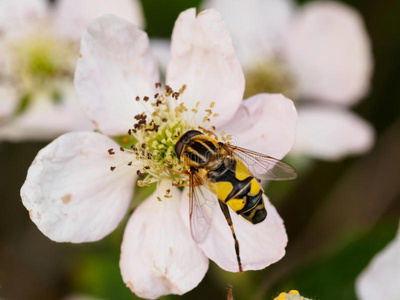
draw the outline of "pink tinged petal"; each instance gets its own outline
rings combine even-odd
[[[288,59],[298,76],[300,92],[303,98],[307,98],[350,105],[355,103],[368,92],[373,65],[370,41],[362,19],[358,12],[348,6],[335,2],[318,1],[305,5],[297,15],[287,35],[287,51]]]
[[[374,257],[366,269],[361,273],[356,282],[356,289],[357,295],[360,300],[373,300],[377,299],[394,300],[400,299],[400,278],[399,274],[400,266],[400,231],[396,238],[380,252]]]
[[[188,86],[181,98],[190,112],[187,116],[194,126],[202,124],[203,118],[206,114],[204,110],[208,109],[212,101],[216,103],[211,112],[219,114],[217,118],[212,118],[212,124],[216,126],[222,125],[232,118],[242,100],[244,89],[244,76],[234,51],[228,30],[221,17],[215,10],[202,11],[196,18],[196,9],[190,9],[180,14],[175,24],[172,37],[171,59],[167,69],[167,83],[175,90],[179,90],[184,83]],[[198,112],[194,118],[191,111],[195,106],[199,102]]]
[[[150,42],[151,46],[152,49],[154,54],[157,59],[160,70],[162,74],[166,73],[167,66],[170,59],[170,55],[171,43],[169,39],[156,38],[152,38]]]
[[[297,109],[299,117],[298,122],[296,142],[293,151],[294,154],[305,154],[317,158],[327,160],[337,160],[352,154],[360,154],[368,151],[373,146],[375,138],[375,133],[373,127],[367,122],[348,110],[336,108],[311,106]]]
[[[274,207],[264,194],[264,199],[268,215],[264,221],[258,224],[254,225],[242,218],[230,209],[233,224],[240,247],[240,254],[243,270],[257,270],[262,269],[280,260],[285,254],[285,248],[288,240],[285,228],[282,220]],[[213,215],[213,220],[209,234],[205,240],[199,244],[200,247],[209,258],[215,262],[222,268],[231,272],[238,272],[238,266],[232,234],[225,218],[222,212],[217,205]]]
[[[126,134],[127,130],[133,126],[135,115],[151,109],[150,102],[145,105],[143,101],[134,101],[138,95],[142,100],[144,96],[154,97],[155,92],[155,83],[159,81],[157,63],[150,50],[148,37],[145,33],[130,23],[112,15],[106,15],[94,21],[88,28],[83,37],[81,45],[81,57],[78,61],[75,76],[75,88],[82,107],[90,119],[100,130],[109,135],[117,135]]]
[[[290,22],[294,9],[294,2],[290,0],[246,0],[236,1],[234,6],[231,0],[209,0],[201,5],[205,8],[213,8],[221,13],[230,31],[235,49],[242,66],[245,70],[250,68],[259,67],[260,61],[266,61],[273,58],[273,56],[282,41]]]
[[[112,14],[131,22],[142,29],[144,25],[144,18],[141,6],[138,0],[115,0],[111,1],[107,0],[87,0],[83,1],[77,0],[61,0],[56,3],[56,13],[55,24],[61,34],[68,38],[80,41],[82,35],[88,24],[96,18],[106,14]]]
[[[279,159],[285,156],[292,147],[294,142],[296,133],[297,113],[292,101],[279,94],[258,94],[242,102],[240,107],[236,114],[229,123],[224,125],[221,129],[233,137],[231,143],[246,148],[266,154]]]
[[[0,30],[2,34],[6,34],[12,31],[17,31],[21,29],[28,27],[34,22],[43,17],[48,13],[47,8],[47,1],[43,0],[19,0],[15,1],[11,0],[2,0],[0,3]]]
[[[197,286],[204,276],[208,268],[208,260],[192,239],[189,231],[179,213],[179,200],[181,192],[177,189],[172,187],[169,181],[163,181],[157,188],[165,195],[165,190],[170,188],[173,198],[162,198],[162,202],[157,200],[157,193],[153,194],[135,210],[128,223],[126,228],[122,245],[120,265],[123,280],[132,291],[140,297],[154,299],[166,294],[183,294]]]
[[[136,175],[135,171],[129,167],[117,167],[114,172],[110,172],[110,166],[117,166],[125,160],[119,155],[109,155],[107,150],[111,148],[118,149],[119,147],[113,140],[101,134],[92,132],[76,132],[66,134],[58,138],[39,152],[28,171],[26,180],[21,189],[22,202],[29,212],[31,219],[46,236],[55,241],[79,243],[99,240],[114,230],[123,218],[128,208],[132,196]]]

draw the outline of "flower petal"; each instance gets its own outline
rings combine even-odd
[[[298,121],[296,141],[293,150],[293,154],[305,154],[317,158],[328,160],[337,160],[352,154],[360,154],[368,151],[373,145],[375,138],[374,128],[368,123],[355,114],[348,110],[336,108],[314,106],[298,107]]]
[[[185,83],[188,87],[180,98],[188,109],[190,116],[193,125],[200,125],[205,115],[205,109],[209,109],[212,102],[216,103],[211,112],[220,114],[217,118],[212,119],[212,124],[216,126],[224,124],[233,116],[242,100],[244,89],[244,76],[234,51],[228,30],[221,17],[215,10],[202,11],[196,18],[196,9],[190,9],[180,14],[175,24],[172,37],[171,58],[167,68],[167,83],[175,90],[179,90]],[[191,109],[195,108],[197,102],[199,102],[198,112],[193,119]]]
[[[17,108],[18,104],[18,97],[17,92],[14,88],[7,84],[0,84],[0,122],[1,126],[5,125],[1,123],[5,121],[5,119],[13,114]]]
[[[116,0],[112,1],[106,0],[87,0],[83,1],[77,0],[61,0],[56,2],[56,16],[55,21],[59,32],[69,39],[80,40],[88,24],[96,18],[106,14],[113,14],[130,22],[143,29],[144,23],[144,19],[142,9],[138,0]]]
[[[8,122],[4,124],[0,127],[0,140],[18,141],[25,140],[42,140],[47,141],[55,138],[62,134],[70,131],[85,130],[91,130],[95,128],[90,122],[79,106],[73,89],[65,89],[64,97],[60,103],[55,103],[52,99],[44,98],[38,98],[32,99],[24,112],[20,115],[16,116]]]
[[[294,10],[294,2],[290,0],[248,0],[236,1],[234,6],[230,0],[209,0],[202,4],[202,7],[207,8],[212,7],[221,13],[230,31],[235,49],[242,66],[245,70],[255,67],[261,61],[272,59],[283,38]]]
[[[102,134],[91,132],[77,132],[66,134],[58,138],[39,152],[28,171],[27,178],[21,189],[22,202],[29,211],[31,219],[46,236],[57,242],[71,242],[76,243],[93,241],[101,239],[115,229],[127,211],[132,196],[136,173],[131,167],[118,168],[112,173],[109,167],[119,165],[123,160],[121,156],[108,154],[107,149],[119,147],[115,142]]]
[[[128,22],[111,15],[106,15],[92,22],[83,36],[81,47],[81,57],[78,61],[75,76],[75,86],[82,108],[93,122],[100,130],[109,135],[117,135],[126,134],[127,130],[132,127],[135,115],[151,109],[151,104],[145,105],[143,101],[135,101],[136,95],[142,99],[145,95],[152,97],[155,93],[155,83],[159,81],[157,63],[150,50],[148,37],[145,33],[132,24]]]
[[[287,35],[287,53],[289,61],[298,76],[300,92],[303,98],[311,98],[317,100],[334,102],[344,104],[353,104],[365,95],[369,88],[372,69],[373,65],[370,42],[362,19],[358,12],[348,6],[335,2],[318,1],[305,5],[297,15]]]
[[[221,129],[233,137],[230,143],[246,148],[263,153],[267,154],[278,159],[283,158],[293,145],[295,137],[296,131],[297,113],[292,101],[279,94],[258,94],[242,102],[240,107],[236,114],[229,123],[224,125]]]
[[[366,269],[361,273],[356,282],[356,289],[359,300],[367,300],[380,299],[395,300],[400,299],[400,278],[399,274],[400,266],[400,230],[396,238],[380,252],[374,257]]]
[[[126,228],[122,245],[120,265],[123,279],[129,288],[140,297],[154,299],[167,294],[182,294],[194,288],[203,278],[208,268],[208,260],[192,239],[190,233],[179,214],[179,199],[181,192],[165,180],[157,187],[164,195],[166,189],[171,189],[172,198],[165,198],[161,201],[157,201],[157,192],[151,196],[137,208],[131,217]]]
[[[165,75],[168,63],[170,59],[170,55],[171,43],[169,39],[156,38],[152,38],[150,42],[151,46],[151,50],[152,49],[154,54],[157,59],[158,63],[161,73]]]
[[[255,270],[262,269],[279,260],[285,255],[285,248],[288,240],[285,228],[282,220],[274,207],[264,194],[264,200],[268,214],[266,219],[261,223],[254,225],[242,218],[231,210],[230,211],[235,232],[240,245],[240,254],[243,270]],[[214,261],[222,268],[231,272],[238,272],[238,266],[232,234],[222,211],[217,208],[213,215],[213,219],[209,234],[205,240],[199,244],[200,247],[208,257]]]
[[[47,14],[47,4],[45,0],[22,0],[14,1],[10,0],[6,1],[0,1],[0,30],[2,34],[6,34],[11,31],[16,31],[24,29],[32,23],[43,17]]]

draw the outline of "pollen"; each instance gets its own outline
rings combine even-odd
[[[187,131],[192,130],[198,130],[206,134],[208,133],[202,126],[210,124],[212,118],[218,115],[211,112],[216,102],[212,102],[207,109],[201,110],[199,101],[196,103],[195,108],[189,109],[182,99],[187,85],[183,85],[178,91],[174,91],[170,86],[165,85],[163,89],[161,83],[155,83],[157,91],[152,97],[146,96],[140,97],[135,95],[132,101],[145,102],[148,107],[149,103],[153,109],[152,111],[145,111],[133,116],[134,122],[131,128],[126,129],[127,135],[115,139],[121,146],[117,155],[123,157],[123,161],[120,165],[112,166],[111,171],[124,166],[128,166],[133,167],[139,179],[136,184],[142,187],[147,186],[156,181],[162,178],[170,178],[175,186],[180,186],[187,185],[187,175],[181,171],[186,171],[184,165],[177,157],[175,151],[175,146],[180,136]],[[197,126],[193,125],[193,120],[202,119],[195,116],[202,112],[203,122]],[[113,149],[108,149],[108,154],[114,156],[117,152]],[[168,190],[163,197],[167,199],[173,197]],[[132,144],[127,144],[128,140]]]

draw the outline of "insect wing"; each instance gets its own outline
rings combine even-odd
[[[239,147],[227,144],[222,145],[236,160],[240,160],[249,170],[255,178],[270,180],[288,180],[296,178],[297,176],[296,172],[292,166],[282,161],[267,155]]]
[[[189,194],[190,202],[189,204],[190,208],[190,225],[192,236],[196,242],[200,242],[205,239],[209,231],[211,224],[214,210],[217,205],[218,198],[206,185],[200,177],[195,173],[190,174],[190,190]]]

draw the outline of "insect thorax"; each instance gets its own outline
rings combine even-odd
[[[223,160],[226,155],[226,151],[219,146],[218,142],[214,139],[204,135],[199,135],[192,138],[185,146],[183,150],[183,159],[186,165],[190,167],[210,169],[214,168]]]

